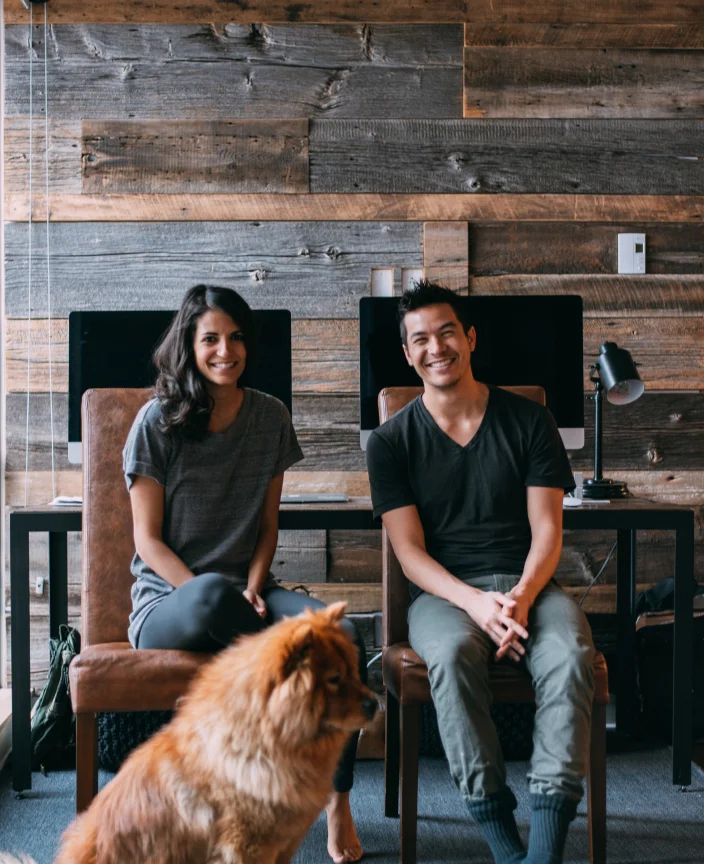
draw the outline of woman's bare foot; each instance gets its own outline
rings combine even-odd
[[[328,853],[335,864],[347,864],[347,862],[356,862],[361,859],[363,852],[355,827],[349,803],[349,792],[343,793],[334,792],[326,808],[328,828]]]

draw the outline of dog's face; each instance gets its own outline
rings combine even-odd
[[[309,611],[297,618],[288,619],[270,630],[273,637],[261,644],[264,649],[257,663],[268,670],[268,695],[266,709],[269,721],[281,737],[293,744],[302,744],[341,732],[350,733],[359,729],[373,716],[377,705],[375,695],[360,681],[356,648],[340,626],[344,611],[344,603],[338,603],[317,612]]]

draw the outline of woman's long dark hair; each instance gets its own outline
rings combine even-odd
[[[155,391],[161,406],[161,429],[166,432],[177,432],[188,438],[201,439],[206,433],[214,402],[207,390],[206,384],[196,365],[194,350],[194,339],[198,319],[209,310],[219,310],[231,317],[241,330],[247,352],[247,361],[251,362],[255,350],[254,325],[252,311],[246,301],[233,289],[199,284],[188,290],[170,327],[156,351],[153,359],[158,372]]]

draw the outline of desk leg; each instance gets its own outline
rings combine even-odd
[[[31,706],[30,683],[30,629],[29,588],[29,532],[15,522],[10,514],[10,557],[11,613],[12,729],[12,741],[13,791],[20,792],[31,788],[31,739],[30,718]]]
[[[616,689],[616,728],[623,732],[632,732],[635,703],[635,597],[636,575],[636,530],[619,529],[617,533],[617,646],[618,661]]]
[[[675,543],[675,594],[673,662],[673,717],[672,732],[673,762],[673,784],[684,786],[691,784],[692,718],[692,635],[693,595],[692,586],[694,567],[694,530],[693,515],[690,510],[690,520],[688,525],[677,529]]]
[[[67,536],[66,532],[49,532],[49,595],[50,635],[53,639],[59,637],[59,625],[68,623],[68,595]]]

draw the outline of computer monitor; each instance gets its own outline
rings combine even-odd
[[[479,381],[497,385],[540,385],[545,389],[547,406],[555,418],[566,449],[578,449],[584,447],[584,398],[582,318],[582,298],[576,295],[534,296],[492,295],[461,298],[469,306],[469,316],[477,331],[477,346],[472,355],[472,372]],[[398,298],[365,297],[360,300],[360,443],[363,449],[371,433],[379,424],[377,397],[381,389],[390,386],[419,386],[421,381],[404,357],[397,318]]]
[[[175,311],[76,311],[69,314],[68,458],[71,463],[81,464],[81,398],[86,389],[120,387],[139,388],[152,386],[157,378],[152,356],[174,316]],[[258,349],[254,358],[249,358],[241,380],[242,384],[262,391],[278,398],[292,411],[291,316],[289,310],[253,310]]]

